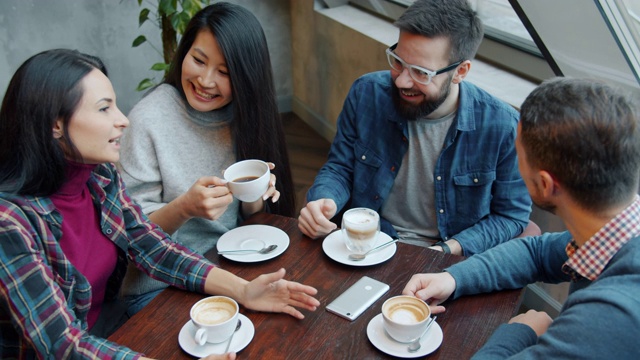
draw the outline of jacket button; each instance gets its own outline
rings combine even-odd
[[[105,229],[107,230],[105,232],[109,235],[113,233],[111,232],[113,232],[111,228],[107,228],[109,229]]]
[[[437,176],[436,178],[439,182],[441,180],[441,176]]]
[[[440,208],[439,213],[443,214],[441,213],[444,213],[444,209],[441,209]]]
[[[364,155],[362,155],[361,158],[363,161],[366,160],[366,156]]]
[[[473,181],[474,183],[478,183],[479,180],[476,178],[474,178]]]

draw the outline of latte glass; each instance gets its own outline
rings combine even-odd
[[[358,254],[362,254],[372,249],[376,244],[380,230],[380,222],[378,213],[372,209],[364,208],[354,208],[345,212],[342,218],[342,232],[346,247],[353,253]]]

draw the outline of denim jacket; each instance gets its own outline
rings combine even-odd
[[[455,238],[461,245],[466,256],[482,252],[521,233],[527,224],[531,208],[531,200],[518,170],[515,143],[518,111],[468,82],[461,82],[457,115],[448,133],[434,173],[436,211],[439,232],[442,239]],[[339,118],[337,133],[332,144],[327,163],[322,167],[307,195],[308,201],[324,198],[332,198],[340,211],[350,201],[350,207],[367,207],[379,211],[389,194],[408,147],[407,119],[397,112],[392,100],[390,71],[381,71],[364,75],[355,81],[350,90]],[[388,221],[382,219],[381,229],[392,237],[397,237],[397,233]],[[419,189],[414,190],[419,197]]]

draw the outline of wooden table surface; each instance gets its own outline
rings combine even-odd
[[[261,213],[250,218],[244,224],[268,224],[284,230],[290,237],[290,247],[281,255],[273,259],[257,263],[240,263],[229,260],[210,250],[205,256],[225,269],[246,279],[252,279],[263,273],[272,272],[284,267],[287,271],[286,279],[300,282],[317,288],[321,306],[314,312],[303,310],[306,319],[300,320],[284,314],[254,312],[242,307],[241,312],[251,320],[255,327],[255,335],[249,345],[238,353],[238,359],[370,359],[393,358],[373,346],[366,335],[368,322],[379,313],[382,304],[387,298],[400,294],[412,274],[419,272],[437,272],[465,258],[410,245],[399,243],[396,254],[386,262],[374,266],[354,267],[338,263],[328,257],[322,250],[322,240],[311,240],[297,229],[297,219]],[[447,312],[438,315],[438,322],[444,333],[443,344],[427,358],[433,359],[467,359],[485,343],[496,328],[516,314],[522,299],[522,289],[464,297],[446,304]],[[170,288],[164,291],[108,339],[157,359],[193,359],[181,349],[178,342],[179,331],[188,320],[190,307],[205,295]],[[353,322],[339,317],[325,310],[325,306],[364,275],[374,278],[390,285],[390,290]]]

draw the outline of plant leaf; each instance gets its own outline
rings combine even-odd
[[[137,47],[141,44],[145,42],[146,42],[146,37],[144,35],[140,35],[133,41],[132,46],[133,47]]]
[[[164,14],[167,16],[170,16],[178,11],[176,9],[177,7],[177,0],[160,0],[158,5],[158,9],[159,13]]]
[[[181,35],[183,34],[190,19],[190,16],[184,11],[174,15],[171,19],[172,26],[173,26],[177,33]]]
[[[169,64],[163,63],[155,63],[151,68],[151,70],[158,71],[165,71],[169,68]]]
[[[139,83],[136,89],[136,91],[142,91],[156,85],[154,81],[152,79],[146,78]]]
[[[147,19],[148,21],[148,16],[150,12],[151,11],[147,8],[145,8],[141,10],[139,16],[139,28]]]
[[[138,6],[141,6],[143,0],[137,0],[138,4]]]

